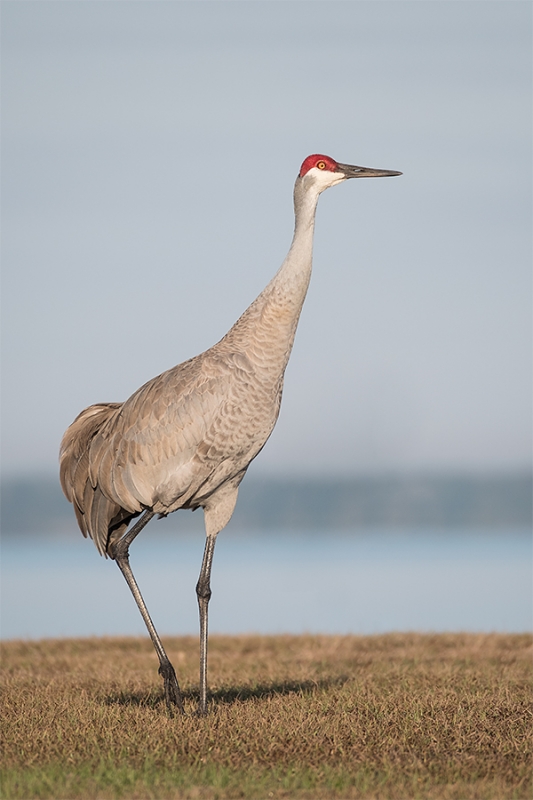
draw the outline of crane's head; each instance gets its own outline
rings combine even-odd
[[[385,170],[342,164],[327,156],[318,154],[314,154],[307,157],[302,164],[298,177],[306,182],[311,182],[319,193],[325,189],[350,178],[395,176],[403,174],[397,171]]]

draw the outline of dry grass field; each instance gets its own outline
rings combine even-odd
[[[198,798],[358,798],[488,800],[531,797],[531,706],[532,637],[528,635],[395,634],[379,636],[264,636],[212,637],[210,652],[211,707],[208,718],[195,717],[198,649],[196,638],[176,638],[165,641],[186,695],[187,716],[170,719],[165,708],[155,655],[148,639],[98,639],[10,642],[3,644],[2,798],[73,800],[77,798]]]

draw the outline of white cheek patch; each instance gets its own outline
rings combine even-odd
[[[306,174],[312,177],[313,181],[320,192],[329,187],[337,184],[346,179],[342,172],[333,172],[326,169],[321,170],[316,167],[312,167]]]

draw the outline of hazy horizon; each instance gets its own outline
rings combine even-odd
[[[435,468],[431,469],[422,467],[410,469],[386,468],[379,470],[346,470],[334,472],[328,471],[321,472],[304,470],[298,471],[292,470],[285,472],[274,465],[271,470],[262,468],[252,462],[244,479],[247,483],[251,479],[255,481],[283,480],[309,482],[323,479],[327,481],[338,481],[366,479],[397,479],[422,478],[435,479],[458,478],[473,479],[496,478],[516,478],[533,477],[532,469],[529,465],[492,468]],[[52,467],[22,470],[6,471],[0,471],[0,483],[30,479],[43,480],[57,480],[59,484],[59,463],[56,469]]]

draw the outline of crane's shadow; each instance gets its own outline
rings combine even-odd
[[[224,688],[209,692],[209,701],[211,708],[219,706],[228,705],[294,694],[310,695],[320,690],[337,686],[341,686],[348,681],[348,676],[338,676],[319,680],[297,681],[288,681],[252,686],[241,686]],[[116,692],[108,694],[104,699],[105,706],[132,706],[154,708],[165,706],[165,699],[163,691],[155,690],[148,692]],[[185,704],[191,703],[197,705],[199,697],[199,690],[184,690],[183,697]]]

